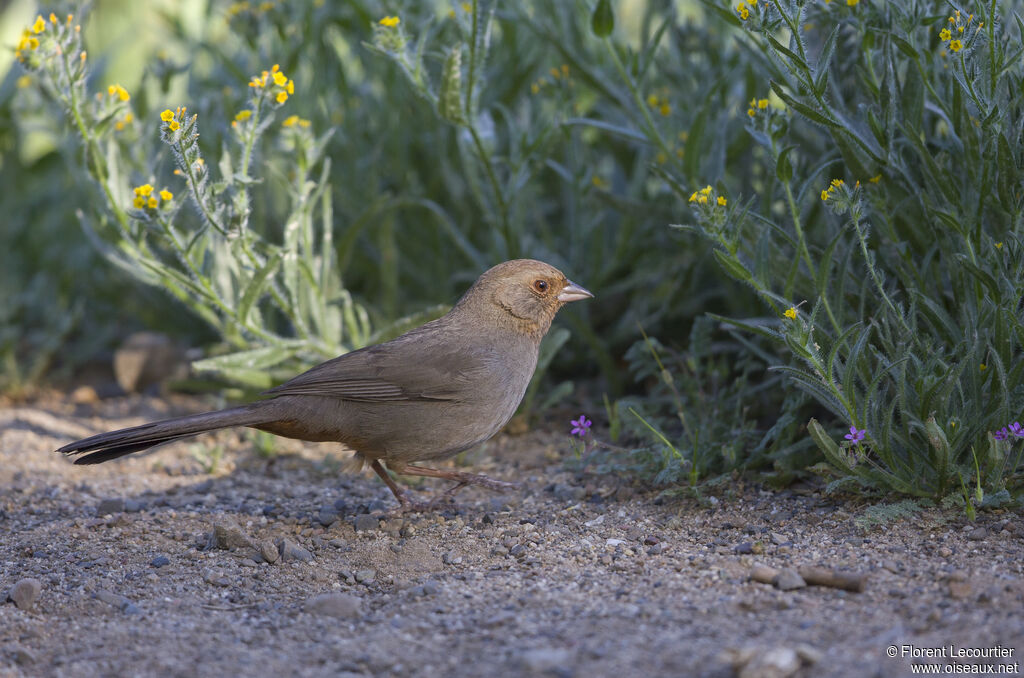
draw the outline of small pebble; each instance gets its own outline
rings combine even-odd
[[[339,593],[324,593],[309,598],[304,605],[304,611],[313,614],[338,618],[353,618],[358,616],[361,608],[361,600],[357,597],[349,594]]]
[[[378,517],[368,514],[359,514],[353,520],[353,526],[356,532],[365,531],[373,531],[378,529],[380,522]]]
[[[154,558],[150,561],[150,565],[155,568],[161,568],[170,564],[169,558],[161,555]]]
[[[97,516],[102,516],[122,512],[125,510],[125,500],[121,498],[106,498],[101,500],[96,509]]]
[[[41,591],[41,583],[38,579],[32,578],[25,578],[16,582],[11,588],[8,593],[8,599],[12,601],[19,609],[28,610],[32,608]]]

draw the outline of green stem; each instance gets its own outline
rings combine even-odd
[[[470,122],[466,126],[471,136],[476,154],[484,167],[498,206],[502,231],[506,246],[508,258],[516,258],[518,254],[518,244],[514,239],[508,215],[508,205],[494,169],[489,155],[479,135],[474,122]]]
[[[632,80],[629,76],[621,59],[614,47],[610,38],[605,38],[604,42],[611,55],[617,71],[629,90],[635,105],[641,113],[646,127],[645,132],[649,140],[653,139],[659,148],[667,157],[671,157],[671,151],[665,142],[653,120],[643,99]]]

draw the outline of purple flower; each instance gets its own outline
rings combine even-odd
[[[592,425],[592,421],[588,419],[583,415],[581,414],[578,420],[573,420],[569,423],[574,427],[571,432],[571,435],[577,436],[582,439],[589,433],[589,430]]]
[[[1024,427],[1018,422],[1014,422],[1009,425],[1009,432],[1013,434],[1016,437],[1020,438],[1024,438]]]
[[[1007,428],[1003,426],[1003,428],[994,432],[994,438],[998,441],[1002,441],[1007,439],[1009,434]]]
[[[844,436],[847,440],[854,444],[858,444],[865,438],[866,430],[859,430],[853,425],[851,425],[849,433]]]

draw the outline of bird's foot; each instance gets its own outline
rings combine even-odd
[[[498,480],[484,475],[458,471],[437,469],[413,465],[407,465],[399,469],[395,469],[396,472],[405,475],[409,475],[440,478],[455,481],[457,485],[444,493],[448,496],[467,484],[478,485],[496,491],[515,489],[522,487],[517,483]]]

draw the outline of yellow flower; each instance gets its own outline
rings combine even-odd
[[[133,113],[129,112],[124,116],[123,121],[125,125],[129,124],[133,122],[134,118]]]
[[[659,112],[661,115],[666,117],[670,115],[671,111],[671,107],[666,101],[660,105]]]
[[[164,201],[169,201],[173,199],[173,193],[165,189],[164,189],[159,192],[160,198]]]
[[[472,4],[468,2],[461,2],[460,6],[463,12],[468,13],[472,12]]]
[[[562,64],[560,68],[561,68],[561,73],[562,77],[568,79],[570,72],[570,68],[568,64]]]
[[[169,109],[165,109],[165,110],[161,112],[160,116],[161,120],[165,122],[169,122],[174,119],[174,112]]]
[[[540,87],[536,82],[531,84],[531,93],[535,95],[539,93],[540,89]]]
[[[869,181],[876,184],[880,182],[882,178],[882,177],[881,173],[870,178]]]
[[[275,71],[273,74],[273,79],[275,84],[279,86],[283,87],[288,83],[288,79],[283,73],[279,71]]]
[[[847,0],[847,6],[851,6],[849,7],[856,6],[859,2],[859,0]]]
[[[769,103],[768,99],[761,99],[757,101],[757,107],[762,110],[768,109],[767,108],[769,104]]]
[[[821,200],[823,201],[827,201],[829,194],[827,190],[822,190],[821,193]]]
[[[158,205],[158,201],[156,197],[150,197],[148,200],[147,205],[149,208],[153,208],[155,209]]]
[[[797,315],[797,311],[795,307],[791,307],[784,312],[784,316],[789,319],[796,319]]]
[[[748,19],[750,13],[745,3],[741,2],[741,3],[737,5],[736,10],[740,17],[744,21]]]
[[[664,164],[667,162],[668,158],[664,152],[659,151],[656,156],[655,159],[658,164]]]
[[[286,102],[288,98],[287,92],[282,91],[277,94],[275,98],[278,103],[282,104]]]
[[[700,194],[705,196],[709,195],[712,191],[713,190],[711,186],[708,184],[705,188],[700,190]]]
[[[44,31],[46,27],[46,23],[42,16],[38,15],[36,20],[32,27],[33,33],[38,34]]]
[[[844,185],[844,180],[840,179],[833,179],[831,182],[831,186],[834,187],[838,187]]]
[[[287,118],[282,122],[282,126],[287,127],[291,127],[295,125],[299,122],[299,115],[292,115]]]
[[[121,85],[117,84],[115,85],[108,86],[108,94],[111,96],[118,96],[120,100],[125,102],[130,100],[130,95]]]
[[[287,82],[286,89],[287,93],[290,95],[294,94],[294,85],[293,81],[289,79]]]
[[[984,371],[987,369],[987,365],[983,363],[979,365],[979,369],[980,371]]]
[[[680,131],[678,134],[678,139],[683,142],[686,142],[688,139],[688,132],[686,131]]]
[[[749,108],[747,112],[748,116],[753,117],[757,114],[754,108]]]
[[[955,53],[962,49],[962,43],[959,39],[955,39],[950,41],[949,46],[950,50]]]
[[[153,186],[147,183],[148,184],[141,185],[133,189],[134,195],[144,197],[149,197],[152,193],[154,189]]]
[[[133,201],[133,206],[136,208],[143,208],[146,203],[146,199],[140,196],[136,196]]]
[[[17,80],[15,85],[19,88],[26,88],[32,85],[32,80],[31,76],[27,75],[21,75]]]
[[[727,205],[727,199],[723,196],[718,196],[717,201],[718,206],[723,206],[723,207]]]
[[[55,14],[51,12],[49,16],[49,19],[52,24],[56,25],[58,22],[57,18]]]
[[[180,127],[180,125],[177,120],[172,120],[168,125],[169,130],[173,131],[177,131]]]
[[[997,242],[996,241],[995,246],[998,250],[1001,250],[1003,246],[1003,242]]]
[[[252,115],[252,111],[248,109],[245,109],[238,112],[234,117],[234,121],[244,121],[249,119]]]
[[[690,197],[688,201],[688,202],[692,202],[691,203],[696,201],[698,197],[698,193],[694,192]]]
[[[708,197],[705,195],[700,195],[697,200],[698,204],[705,205],[708,203]]]
[[[652,94],[648,96],[647,101],[648,105],[652,108],[657,107],[659,103],[659,99],[656,95]]]
[[[959,26],[958,28],[958,32],[962,34],[965,30],[965,27],[963,26]]]
[[[388,28],[394,28],[398,26],[401,21],[399,17],[395,16],[386,16],[379,21],[379,24]]]

